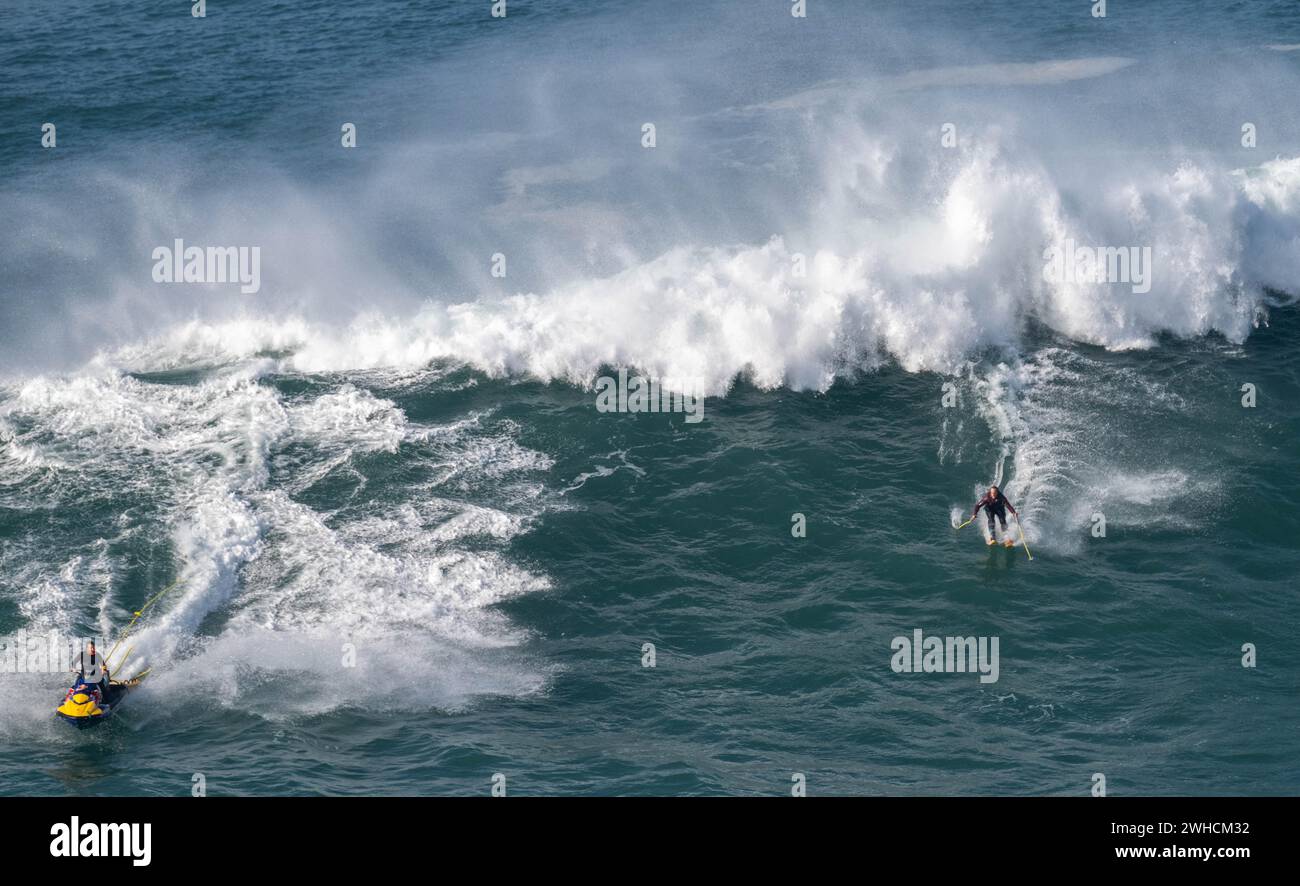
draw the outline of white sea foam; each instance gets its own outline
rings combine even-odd
[[[1119,57],[1091,57],[1074,59],[1023,63],[1010,63],[944,67],[918,70],[888,77],[824,83],[800,91],[790,96],[748,107],[743,110],[801,110],[829,101],[842,99],[846,93],[870,92],[876,96],[897,91],[943,87],[960,88],[999,86],[1044,86],[1102,77],[1122,70],[1136,63],[1134,59]]]
[[[444,425],[414,425],[394,403],[344,381],[287,397],[263,379],[277,365],[263,356],[209,352],[210,365],[186,383],[156,381],[124,371],[125,358],[106,356],[79,374],[31,378],[4,401],[6,460],[51,472],[47,495],[68,505],[71,498],[129,492],[156,507],[157,518],[132,516],[125,531],[155,532],[171,551],[181,581],[133,634],[129,672],[155,666],[161,681],[219,674],[229,703],[260,709],[257,686],[300,671],[330,691],[299,693],[292,713],[400,696],[422,659],[447,666],[427,688],[428,705],[461,705],[480,692],[532,692],[545,685],[546,676],[506,651],[526,638],[493,608],[505,599],[547,588],[546,578],[524,571],[493,550],[527,529],[531,515],[545,507],[535,473],[550,466],[550,459],[516,444],[514,424],[476,412]],[[128,615],[114,595],[119,564],[107,552],[122,537],[104,538],[52,570],[46,551],[7,545],[0,560],[27,625],[68,629],[95,612],[92,627],[114,634]],[[361,456],[403,450],[407,468],[428,479],[347,516],[319,512],[291,497]],[[358,671],[338,672],[344,641],[362,650]],[[14,485],[14,504],[31,507],[36,488]],[[465,492],[498,497],[501,508],[457,498]],[[228,681],[227,665],[245,678]],[[189,663],[203,649],[203,664]]]
[[[589,384],[602,365],[633,365],[658,376],[706,378],[710,395],[724,394],[737,374],[747,373],[758,386],[824,389],[836,378],[892,357],[908,369],[948,372],[985,347],[1017,344],[1025,320],[1034,317],[1073,339],[1116,349],[1149,347],[1159,331],[1188,336],[1217,332],[1240,343],[1257,323],[1268,289],[1293,294],[1300,275],[1300,158],[1274,160],[1250,170],[1224,170],[1186,162],[1158,176],[1110,180],[1084,217],[1064,210],[1062,197],[1045,171],[986,143],[967,145],[955,166],[922,170],[916,183],[892,180],[900,158],[878,144],[870,173],[826,182],[837,201],[878,199],[925,186],[935,199],[895,207],[886,221],[856,223],[859,245],[854,249],[819,248],[806,255],[807,277],[794,276],[796,250],[783,236],[755,245],[679,247],[607,278],[579,280],[552,290],[450,304],[427,302],[412,314],[387,317],[371,314],[341,325],[290,318],[250,317],[210,323],[189,322],[113,358],[144,368],[169,368],[196,358],[235,361],[274,351],[289,369],[306,372],[418,368],[436,361],[464,362],[491,374],[527,373],[543,379]],[[1102,283],[1042,280],[1044,248],[1065,241],[1150,245],[1154,255],[1154,286],[1148,294]]]

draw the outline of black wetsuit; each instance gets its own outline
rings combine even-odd
[[[991,533],[995,531],[994,521],[996,516],[1004,532],[1007,528],[1005,509],[1009,509],[1014,516],[1017,512],[1006,498],[999,489],[996,497],[987,492],[977,503],[972,514],[972,520],[977,516],[981,508],[985,510],[989,529]]]

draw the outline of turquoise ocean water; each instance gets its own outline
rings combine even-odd
[[[79,733],[52,716],[66,678],[0,666],[0,794],[186,794],[200,772],[210,794],[487,794],[499,772],[513,794],[785,794],[801,772],[811,794],[1087,794],[1101,772],[1111,794],[1294,794],[1299,791],[1300,315],[1300,8],[1289,2],[1115,4],[1097,20],[1086,3],[810,2],[802,20],[785,4],[510,3],[503,21],[484,3],[209,3],[207,16],[94,2],[66,12],[9,4],[0,30],[0,583],[0,636],[116,636],[139,606],[174,583],[133,632],[128,670],[152,672],[113,722]],[[261,291],[153,282],[151,251],[175,241],[261,247]],[[1063,241],[1152,248],[1151,287],[1046,281],[1043,248]],[[593,384],[620,369],[700,383],[705,416],[599,413]],[[895,673],[892,640],[924,634],[999,638],[999,676]],[[1029,549],[986,548],[980,525],[954,530],[986,484],[999,481],[1021,513]],[[342,124],[357,125],[357,148],[339,147]],[[56,123],[57,148],[40,147],[42,123]]]

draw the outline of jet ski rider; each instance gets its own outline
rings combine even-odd
[[[109,673],[102,657],[97,652],[94,640],[88,642],[85,650],[74,657],[71,663],[71,670],[79,675],[74,689],[84,686],[100,690],[101,698],[106,698],[109,685]]]

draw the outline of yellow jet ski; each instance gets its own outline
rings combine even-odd
[[[63,720],[79,727],[95,725],[109,718],[114,712],[128,693],[140,685],[145,675],[145,673],[125,681],[110,681],[106,692],[95,686],[80,682],[70,689],[55,712]]]

